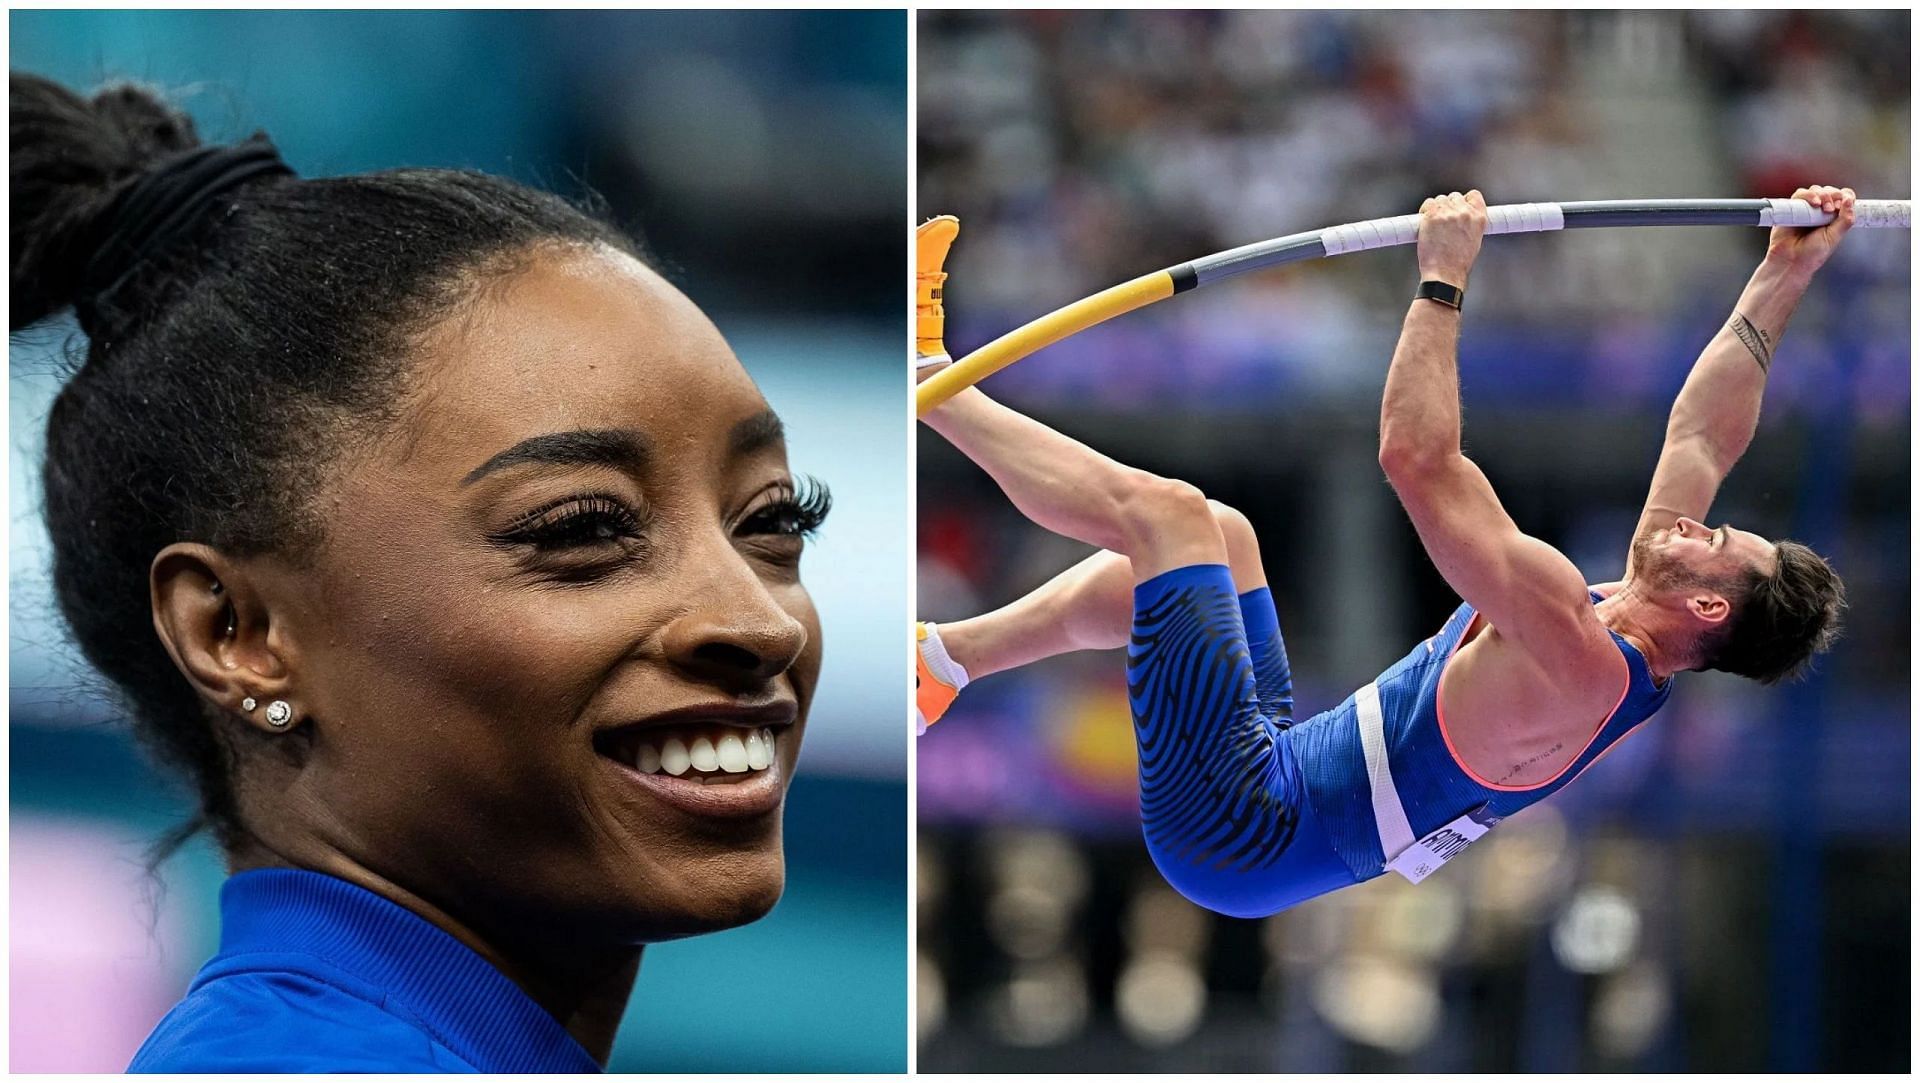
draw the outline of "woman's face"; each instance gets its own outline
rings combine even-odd
[[[289,576],[283,632],[294,701],[312,744],[293,785],[272,809],[339,855],[495,938],[635,943],[721,929],[763,916],[782,892],[781,810],[822,658],[818,616],[798,577],[802,540],[820,511],[793,482],[778,421],[711,322],[683,295],[625,254],[578,250],[546,253],[427,336],[395,431],[355,455],[323,496],[324,551]]]

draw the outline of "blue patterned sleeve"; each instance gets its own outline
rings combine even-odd
[[[1277,866],[1293,840],[1300,817],[1299,779],[1280,752],[1275,721],[1262,713],[1259,683],[1243,620],[1242,605],[1225,565],[1203,565],[1172,570],[1137,586],[1132,637],[1128,650],[1128,690],[1138,746],[1143,827],[1149,852],[1165,878],[1186,897],[1207,908],[1237,917],[1272,913],[1283,873]],[[1276,694],[1288,685],[1283,652],[1268,655],[1269,680],[1277,681]],[[1278,645],[1278,628],[1275,620],[1268,641]]]

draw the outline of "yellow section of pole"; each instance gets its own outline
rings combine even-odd
[[[1013,330],[952,364],[916,387],[916,416],[922,416],[980,380],[1041,349],[1113,317],[1172,296],[1175,287],[1169,270],[1160,270],[1110,288],[1066,306]]]

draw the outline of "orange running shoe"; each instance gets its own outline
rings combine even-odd
[[[916,372],[922,379],[951,361],[943,342],[944,324],[943,285],[948,276],[942,268],[960,228],[957,217],[943,214],[923,223],[916,232]]]
[[[964,669],[948,656],[933,626],[925,622],[917,622],[915,626],[916,641],[914,654],[916,666],[915,717],[917,732],[923,734],[929,726],[938,721],[968,681]]]

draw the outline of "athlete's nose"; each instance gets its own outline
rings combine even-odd
[[[1691,538],[1712,533],[1703,524],[1686,517],[1679,517],[1676,522],[1676,530],[1683,536]]]

